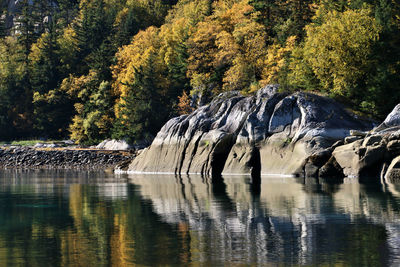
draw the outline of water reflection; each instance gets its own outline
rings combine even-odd
[[[0,176],[0,262],[5,265],[58,266],[87,266],[174,265],[209,265],[235,263],[269,265],[312,265],[335,264],[348,266],[371,265],[400,265],[400,188],[396,185],[362,185],[349,178],[341,184],[334,184],[324,180],[289,178],[263,178],[257,181],[246,177],[227,176],[213,182],[200,176],[114,175],[105,173],[64,171],[1,171]]]

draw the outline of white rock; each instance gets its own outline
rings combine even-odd
[[[105,140],[96,146],[95,148],[99,149],[108,150],[127,150],[131,149],[131,146],[124,140],[112,140],[108,139],[106,140]]]

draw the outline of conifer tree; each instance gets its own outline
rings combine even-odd
[[[272,28],[274,24],[274,20],[273,15],[275,13],[278,6],[277,5],[278,0],[249,0],[249,4],[253,6],[253,7],[256,12],[260,12],[257,21],[264,24],[269,32],[268,32],[271,36],[272,32]]]
[[[130,89],[127,95],[120,104],[121,106],[121,113],[115,126],[114,133],[114,137],[126,139],[132,143],[136,143],[145,139],[148,139],[155,135],[169,115],[163,109],[162,95],[160,93],[160,88],[158,88],[152,77],[154,63],[152,57],[149,56],[147,64],[135,71],[135,76],[134,83],[129,85]]]

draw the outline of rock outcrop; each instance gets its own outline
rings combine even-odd
[[[4,0],[0,1],[0,9],[5,9],[6,11],[4,15],[5,17],[3,18],[5,22],[6,29],[7,29],[13,33],[13,34],[18,33],[18,27],[17,27],[19,23],[18,20],[20,20],[22,15],[22,9],[25,3],[23,1],[17,0]],[[58,5],[57,1],[50,1],[47,3],[48,7],[54,10],[58,10]],[[43,15],[42,20],[43,24],[46,24],[50,22],[52,18],[52,15]],[[33,6],[35,2],[31,0],[27,0],[27,4]],[[36,28],[40,25],[35,25]],[[0,15],[1,17],[1,12]]]
[[[135,158],[129,166],[128,171],[133,172],[194,173],[201,173],[206,175],[233,174],[252,174],[256,176],[262,174],[288,174],[306,175],[306,168],[309,173],[318,173],[320,167],[330,159],[330,154],[335,148],[334,143],[350,135],[350,130],[357,130],[361,132],[372,129],[372,124],[362,121],[346,111],[340,104],[330,99],[313,94],[303,93],[286,94],[277,92],[277,86],[267,86],[254,96],[246,97],[237,92],[232,92],[220,95],[209,104],[200,108],[189,115],[182,116],[172,119],[164,125],[151,145]]]
[[[400,105],[397,105],[391,113],[387,117],[382,124],[367,133],[363,135],[358,133],[350,138],[346,138],[344,145],[336,147],[332,153],[331,161],[335,161],[339,165],[343,172],[344,176],[355,177],[366,180],[377,179],[377,177],[383,178],[390,182],[395,181],[400,181],[400,157]]]

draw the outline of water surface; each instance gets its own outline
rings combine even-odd
[[[98,172],[52,171],[0,171],[0,266],[108,266],[161,265],[194,265],[215,266],[239,264],[250,265],[308,265],[373,266],[400,266],[400,186],[381,184],[359,184],[356,180],[346,179],[344,183],[334,184],[322,180],[291,178],[280,178],[264,177],[258,185],[253,185],[248,177],[228,176],[216,183],[200,176],[134,175],[117,175]]]

